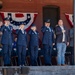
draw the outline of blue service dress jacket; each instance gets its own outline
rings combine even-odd
[[[3,25],[0,30],[3,34],[2,35],[1,43],[3,44],[12,45],[13,41],[13,32],[12,34],[13,27],[9,25],[10,26],[7,26]]]
[[[25,29],[23,34],[22,30],[18,29],[17,28],[16,33],[18,38],[17,39],[17,45],[27,46],[27,31],[26,33]]]
[[[29,45],[34,46],[38,46],[39,44],[39,35],[38,31],[35,31],[35,32],[32,30],[31,29],[28,33],[30,37]]]
[[[55,41],[54,38],[54,32],[52,28],[51,27],[47,28],[48,27],[44,26],[41,28],[42,34],[43,32],[42,44],[52,45]]]

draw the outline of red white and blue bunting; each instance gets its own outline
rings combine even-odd
[[[73,26],[73,14],[69,14],[65,13],[66,18],[69,23],[72,28]]]
[[[25,24],[25,29],[29,30],[27,29],[32,25],[36,18],[38,13],[29,13],[15,12],[2,12],[0,13],[2,18],[3,19],[7,17],[10,19],[10,22],[13,27],[14,30],[18,29],[20,24],[23,23]]]

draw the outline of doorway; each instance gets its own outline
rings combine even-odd
[[[51,26],[54,28],[58,22],[58,21],[60,18],[60,8],[58,6],[49,5],[45,6],[43,8],[43,24],[45,19],[50,19],[51,23]]]

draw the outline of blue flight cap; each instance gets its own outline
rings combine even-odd
[[[50,19],[46,19],[45,21],[46,23],[50,23]]]

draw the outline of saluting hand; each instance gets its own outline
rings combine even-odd
[[[18,28],[21,29],[21,26]]]
[[[33,27],[31,27],[31,30],[33,30]]]
[[[63,30],[62,29],[62,33],[65,33],[67,31]]]
[[[46,27],[49,27],[47,26],[49,25],[45,24]]]
[[[8,23],[6,21],[5,26],[8,26]]]

